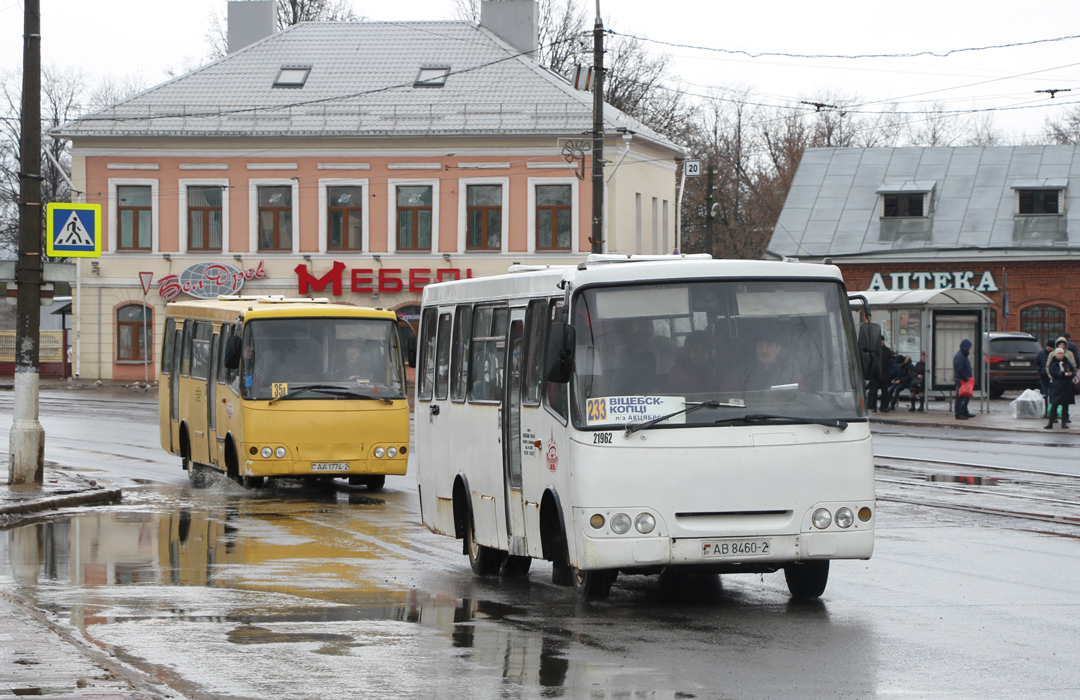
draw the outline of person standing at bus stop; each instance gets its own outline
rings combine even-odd
[[[1047,367],[1051,380],[1050,389],[1050,406],[1048,424],[1043,427],[1047,429],[1052,429],[1059,409],[1061,410],[1061,424],[1063,429],[1067,429],[1070,423],[1069,412],[1069,405],[1075,403],[1073,384],[1073,378],[1077,370],[1069,358],[1069,354],[1064,347],[1056,347]]]
[[[973,371],[969,356],[972,346],[972,342],[966,338],[961,341],[959,349],[953,358],[954,384],[956,389],[955,410],[955,418],[961,420],[976,417],[967,410],[971,396],[961,396],[961,386],[964,382],[973,379]]]

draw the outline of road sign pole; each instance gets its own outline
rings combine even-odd
[[[39,361],[40,297],[43,265],[41,246],[41,224],[42,218],[40,174],[41,147],[40,90],[40,0],[24,0],[24,36],[22,90],[19,240],[15,277],[18,284],[16,326],[16,359],[14,379],[14,420],[9,436],[9,469],[8,484],[43,486],[44,431],[38,419],[39,391]]]

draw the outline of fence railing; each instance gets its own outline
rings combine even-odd
[[[65,350],[63,342],[63,330],[41,331],[39,335],[39,362],[62,362],[65,358]],[[0,331],[0,362],[16,362],[16,331]]]

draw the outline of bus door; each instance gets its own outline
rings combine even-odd
[[[169,405],[171,452],[179,453],[179,425],[180,379],[182,348],[182,340],[183,332],[182,327],[177,327],[173,335],[173,351],[171,359],[171,367],[168,386],[169,394]]]
[[[506,377],[501,416],[501,427],[503,451],[503,462],[508,550],[511,555],[527,556],[524,504],[522,489],[521,416],[521,391],[524,360],[524,326],[525,310],[521,308],[511,309],[507,344]]]
[[[218,458],[219,453],[217,437],[217,377],[219,362],[221,333],[214,333],[211,339],[209,365],[206,382],[207,408],[207,428],[208,464],[218,464]]]

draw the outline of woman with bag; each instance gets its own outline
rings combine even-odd
[[[1052,429],[1060,407],[1062,428],[1067,429],[1070,422],[1068,405],[1075,403],[1073,386],[1076,375],[1076,368],[1069,359],[1067,350],[1063,347],[1056,347],[1046,370],[1051,377],[1050,390],[1050,404],[1049,421],[1044,429]]]
[[[953,359],[954,383],[956,389],[955,412],[955,418],[959,420],[967,419],[975,417],[968,410],[968,406],[973,393],[974,377],[970,360],[968,356],[972,347],[972,342],[968,339],[963,339],[958,350]]]

